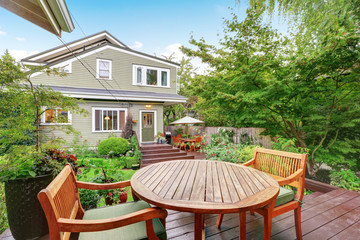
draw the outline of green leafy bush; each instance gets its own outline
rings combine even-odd
[[[108,155],[111,157],[125,154],[129,149],[129,143],[126,139],[118,137],[114,137],[101,141],[98,147],[98,153],[101,155]]]
[[[84,209],[87,210],[95,208],[98,206],[100,199],[100,195],[99,197],[98,191],[95,190],[79,189],[79,192],[81,204]]]
[[[348,170],[338,171],[332,171],[332,173],[330,175],[331,180],[331,184],[346,189],[353,191],[360,191],[360,178],[356,176],[356,174],[352,171],[349,168]]]
[[[228,134],[224,132],[220,134],[212,134],[210,140],[210,144],[204,146],[202,150],[206,155],[206,158],[212,160],[217,160],[236,163],[242,163],[247,161],[251,159],[253,155],[254,149],[256,146],[252,145],[234,144],[232,141],[232,137]],[[204,137],[204,142],[206,141]]]
[[[295,143],[296,141],[296,139],[289,139],[281,137],[278,137],[277,142],[273,142],[272,149],[277,150],[291,152],[305,154],[303,153],[307,154],[309,153],[309,149],[306,148],[296,147]]]
[[[6,209],[5,198],[5,188],[4,184],[0,183],[0,234],[5,231],[8,227],[7,213]]]
[[[125,161],[126,167],[126,168],[131,169],[133,163],[134,164],[135,164],[135,160],[134,157],[126,157]]]

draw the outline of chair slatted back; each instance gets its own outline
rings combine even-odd
[[[47,187],[39,193],[38,197],[47,217],[49,225],[57,225],[57,219],[60,218],[74,219],[79,215],[79,210],[81,216],[83,212],[80,201],[79,196],[78,189],[76,185],[76,179],[73,171],[70,165],[66,165],[64,168],[57,176]],[[69,239],[70,234],[66,233],[61,235],[61,239]],[[51,237],[51,231],[50,234]]]
[[[293,153],[281,151],[265,149],[261,148],[255,148],[254,157],[255,160],[254,167],[259,170],[269,174],[276,178],[276,177],[283,178],[289,177],[292,174],[301,169],[303,170],[305,176],[305,172],[307,156],[306,154]],[[290,184],[289,185],[299,188],[301,182],[297,181]]]

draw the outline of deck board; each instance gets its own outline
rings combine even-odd
[[[338,189],[327,193],[313,193],[304,197],[304,203],[302,209],[302,219],[303,239],[313,239],[320,240],[325,239],[338,240],[359,239],[360,231],[360,194],[342,189]],[[194,236],[194,215],[191,213],[168,210],[167,227],[168,240],[191,240]],[[210,214],[205,217],[206,228],[205,229],[205,236],[207,240],[228,239],[238,239],[238,214],[225,214],[222,225],[221,230],[216,227],[217,214]],[[271,239],[285,240],[296,239],[293,213],[291,212],[279,216],[273,219],[272,232]],[[253,216],[247,213],[247,223],[246,228],[248,240],[255,239],[262,239],[263,225],[263,219],[258,213]],[[0,236],[0,240],[13,240],[8,230]]]

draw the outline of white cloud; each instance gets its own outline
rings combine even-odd
[[[11,49],[13,50],[9,50],[10,55],[14,58],[17,60],[15,61],[19,61],[24,58],[38,53],[40,52],[36,50],[34,51],[30,51],[15,49]]]
[[[144,44],[138,41],[135,41],[133,45],[131,46],[130,47],[130,48],[135,49],[140,49],[143,45]]]
[[[171,58],[171,61],[175,62],[180,63],[183,58],[188,59],[188,57],[184,54],[181,52],[180,47],[183,46],[179,43],[173,43],[175,44],[168,45],[165,49],[160,55],[162,57],[166,59]],[[198,74],[204,74],[210,69],[208,65],[201,62],[202,61],[198,58],[195,58],[190,61],[196,71],[194,71]]]
[[[3,31],[0,30],[0,35],[5,36],[7,33]]]
[[[24,42],[25,40],[25,38],[23,37],[16,37],[16,40],[20,42]]]

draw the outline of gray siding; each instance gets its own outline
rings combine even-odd
[[[72,127],[81,133],[82,139],[87,140],[88,146],[96,146],[102,140],[107,139],[110,135],[121,136],[120,132],[109,133],[105,132],[92,132],[92,107],[106,107],[125,108],[123,104],[127,104],[128,103],[119,104],[118,102],[100,101],[87,101],[86,104],[81,104],[80,106],[89,112],[88,117],[81,116],[77,114],[72,114]],[[50,138],[54,137],[54,136],[62,138],[67,142],[66,146],[70,146],[70,144],[74,138],[73,134],[66,134],[63,130],[48,126],[42,126],[43,131],[46,133],[45,135]],[[133,125],[133,130],[136,131],[140,141],[140,116],[139,114],[140,110],[146,110],[144,105],[150,103],[136,103],[131,103],[130,108],[127,109],[133,116],[133,120],[138,120],[138,122]],[[157,128],[154,133],[163,132],[163,104],[152,104],[152,110],[156,110]]]
[[[71,73],[64,77],[42,74],[33,77],[32,79],[35,84],[40,84],[58,86],[79,87],[105,89],[99,82],[100,81],[108,89],[117,89],[139,91],[165,93],[176,93],[176,68],[163,63],[126,53],[121,52],[111,49],[106,49],[104,50],[93,54],[83,58],[81,60],[87,67],[91,73],[76,59],[72,64],[72,73]],[[142,86],[132,85],[133,73],[133,64],[157,67],[170,69],[170,88]],[[103,59],[112,60],[112,80],[100,80],[95,79],[96,75],[96,59]]]

